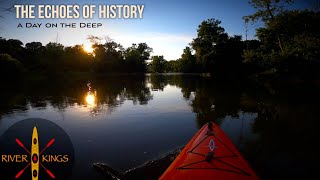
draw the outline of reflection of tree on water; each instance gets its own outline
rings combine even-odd
[[[88,95],[88,87],[86,86],[87,82],[82,80],[72,81],[57,80],[53,81],[42,81],[28,82],[13,90],[2,89],[3,92],[0,95],[1,104],[0,109],[0,115],[10,113],[13,111],[24,111],[29,109],[29,107],[39,109],[44,109],[51,106],[59,111],[64,111],[65,108],[79,106],[87,106],[86,96]],[[103,113],[104,111],[111,112],[117,107],[124,103],[124,101],[128,100],[133,102],[133,104],[138,104],[143,105],[148,103],[153,97],[149,89],[146,84],[144,76],[130,77],[124,77],[120,76],[118,77],[110,77],[99,80],[91,81],[91,87],[94,83],[94,90],[92,89],[90,93],[94,96],[94,101],[95,107],[91,110]],[[89,99],[93,99],[92,95]]]
[[[23,94],[23,93],[20,92],[20,88],[16,87],[18,88],[11,89],[5,88],[6,89],[0,88],[0,119],[3,114],[9,114],[14,112],[15,111],[19,110],[24,111],[28,109],[28,103],[25,98]]]
[[[152,74],[147,77],[146,81],[151,84],[151,89],[163,91],[165,86],[169,85],[174,86],[181,88],[181,92],[185,100],[189,101],[193,111],[196,115],[196,119],[198,123],[198,127],[202,127],[206,123],[209,121],[214,121],[221,125],[224,118],[228,116],[239,118],[239,113],[242,109],[246,112],[255,112],[253,107],[254,105],[253,100],[244,93],[243,85],[236,84],[222,83],[216,82],[209,78],[201,77],[198,75],[193,74],[185,75],[164,75]]]
[[[220,124],[223,119],[227,116],[238,117],[238,114],[241,109],[240,106],[240,101],[241,93],[237,87],[226,84],[217,83],[208,78],[201,78],[194,76],[192,78],[188,77],[184,80],[183,77],[178,77],[171,80],[169,84],[174,84],[182,88],[181,91],[184,98],[191,101],[191,106],[197,117],[198,126],[201,127],[209,121],[214,121]]]
[[[153,91],[163,91],[165,86],[168,84],[168,83],[165,78],[164,76],[155,74],[151,74],[151,75],[146,76],[146,82],[151,84],[149,88]]]
[[[319,154],[319,147],[314,141],[319,138],[319,112],[315,105],[310,104],[310,99],[304,99],[305,103],[296,102],[291,104],[283,103],[285,102],[260,103],[258,106],[258,116],[254,122],[252,130],[260,135],[258,141],[249,143],[245,152],[251,156],[249,157],[255,157],[252,162],[258,165],[256,167],[263,167],[258,171],[265,177],[272,179],[274,176],[293,179],[300,177],[303,179],[308,175],[315,174],[316,170],[314,164],[318,164]]]
[[[180,88],[184,98],[187,100],[189,99],[191,94],[198,86],[201,81],[202,81],[199,75],[186,75],[188,74],[182,75],[178,75],[180,74],[174,75],[151,74],[147,76],[146,77],[146,81],[151,84],[151,90],[162,91],[163,91],[165,86],[169,85],[178,87]]]
[[[248,122],[247,114],[254,113],[258,115],[247,127],[251,134],[257,135],[256,139],[249,139],[247,133],[240,137],[242,141],[241,151],[253,166],[257,168],[257,172],[270,179],[279,174],[292,174],[292,177],[303,171],[308,171],[317,158],[320,150],[317,146],[317,142],[319,135],[319,104],[320,100],[318,89],[309,87],[297,88],[296,86],[287,88],[281,87],[276,89],[266,90],[254,84],[241,83],[233,84],[217,82],[209,78],[203,78],[196,75],[147,75],[146,77],[138,76],[110,77],[91,81],[91,85],[94,85],[91,92],[95,97],[94,103],[101,113],[111,112],[126,101],[141,105],[147,104],[153,98],[151,90],[165,91],[167,85],[174,86],[180,88],[183,98],[189,103],[192,110],[196,115],[196,121],[199,127],[211,120],[223,125],[228,119],[236,122],[232,123],[232,127],[240,121]],[[81,106],[88,106],[85,98],[88,94],[88,89],[84,80],[70,81],[35,82],[13,89],[1,89],[0,98],[0,115],[19,110],[23,111],[28,110],[29,106],[33,108],[46,108],[50,106],[59,110],[63,110],[68,107]],[[294,169],[294,173],[283,173],[290,168]]]

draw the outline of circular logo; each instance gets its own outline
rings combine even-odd
[[[30,179],[34,180],[59,179],[67,179],[71,176],[73,163],[75,158],[73,145],[68,135],[64,131],[64,130],[54,123],[45,119],[34,118],[22,120],[16,123],[7,130],[5,132],[0,138],[0,154],[1,158],[0,167],[0,179]]]

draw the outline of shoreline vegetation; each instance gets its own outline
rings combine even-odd
[[[108,37],[102,38],[94,36],[87,36],[92,45],[90,54],[83,45],[77,45],[70,47],[66,47],[59,43],[53,42],[44,45],[40,42],[31,42],[24,45],[20,40],[0,38],[0,74],[1,80],[7,83],[25,79],[30,80],[62,77],[67,78],[98,77],[110,75],[156,73],[197,73],[206,74],[216,80],[240,81],[246,79],[252,79],[263,82],[265,81],[318,82],[320,78],[320,28],[318,24],[320,20],[320,12],[316,10],[284,10],[294,2],[290,0],[252,0],[248,2],[258,11],[254,14],[243,17],[245,24],[263,22],[264,26],[256,29],[256,40],[244,40],[238,35],[230,36],[221,25],[221,21],[213,18],[204,21],[198,26],[197,35],[184,50],[180,58],[176,60],[167,60],[162,56],[151,56],[153,49],[145,43],[132,44],[132,47],[125,48],[120,44]]]

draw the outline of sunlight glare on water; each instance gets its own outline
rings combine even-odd
[[[95,96],[92,94],[87,94],[86,98],[85,99],[87,104],[91,106],[95,106]]]

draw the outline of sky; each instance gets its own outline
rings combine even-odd
[[[85,0],[78,1],[64,0],[0,0],[0,16],[4,16],[0,20],[0,37],[8,39],[18,39],[25,43],[36,41],[42,42],[44,44],[57,41],[66,46],[71,46],[77,44],[86,44],[90,42],[87,39],[88,35],[92,35],[100,37],[108,36],[113,40],[121,44],[125,47],[129,47],[133,43],[146,42],[149,46],[153,48],[153,55],[163,55],[166,60],[172,60],[180,58],[184,48],[197,36],[197,29],[199,24],[203,21],[212,18],[222,21],[221,25],[230,36],[235,35],[241,35],[245,38],[245,26],[242,16],[253,14],[256,10],[248,4],[248,0]],[[8,7],[13,4],[77,4],[81,5],[86,4],[110,4],[140,4],[145,6],[142,19],[99,19],[98,18],[90,19],[15,19],[15,12],[1,12],[2,9]],[[78,23],[82,22],[91,23],[101,23],[104,25],[99,28],[78,28],[74,29],[68,28],[17,28],[18,23],[55,23],[53,22]],[[296,0],[295,8],[304,8],[310,5],[309,0]],[[255,30],[259,24],[249,26],[248,39],[255,39]]]

